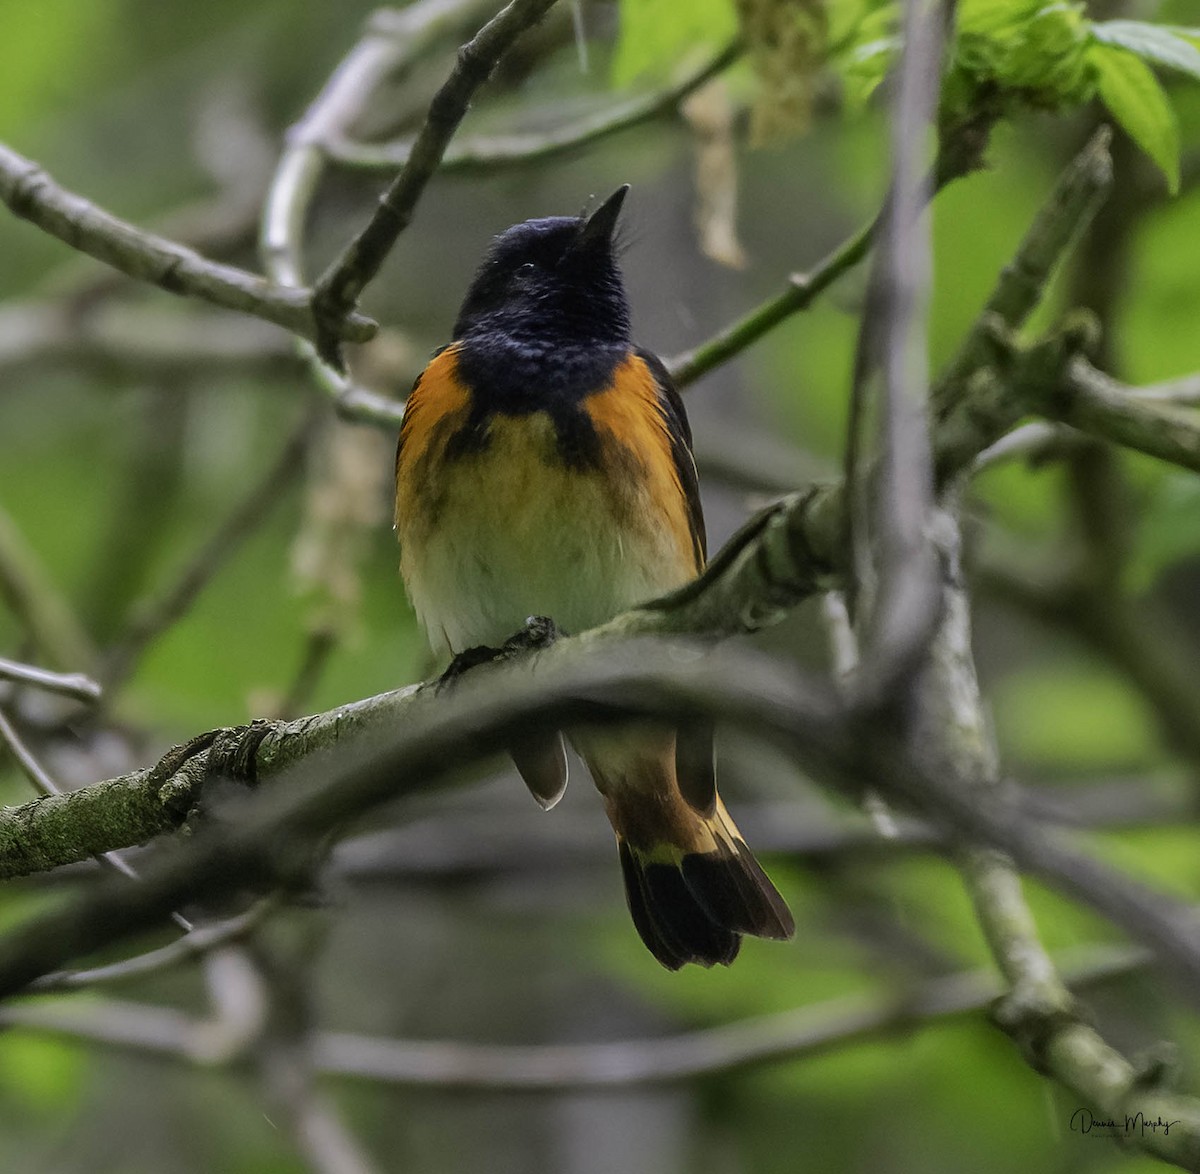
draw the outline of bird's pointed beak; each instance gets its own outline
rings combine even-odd
[[[597,208],[585,222],[579,238],[578,245],[584,247],[610,242],[612,238],[624,200],[630,189],[630,184],[623,184]]]

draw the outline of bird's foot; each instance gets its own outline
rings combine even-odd
[[[467,672],[483,664],[507,661],[530,652],[546,648],[555,642],[561,633],[551,618],[542,616],[534,616],[527,619],[524,627],[497,647],[482,645],[467,649],[455,656],[438,680],[436,686],[439,690],[453,684]]]
[[[552,618],[545,616],[532,616],[527,618],[522,629],[506,640],[499,651],[501,656],[508,659],[523,653],[542,650],[551,646],[562,634]]]

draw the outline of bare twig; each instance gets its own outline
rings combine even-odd
[[[974,470],[979,454],[999,442],[1020,419],[1039,410],[1038,405],[1059,395],[1073,363],[1095,340],[1095,322],[1088,316],[1073,315],[1057,330],[1024,349],[1017,346],[1001,321],[989,317],[993,352],[990,365],[976,371],[968,383],[962,396],[949,402],[935,425],[935,480],[940,490],[957,490],[960,477]]]
[[[1133,393],[1142,399],[1171,403],[1181,406],[1200,406],[1200,374],[1193,374],[1176,379],[1143,386],[1136,388]]]
[[[1078,433],[1064,426],[1039,421],[1022,425],[1002,437],[977,454],[970,467],[970,472],[974,476],[1011,461],[1022,460],[1035,464],[1062,454],[1078,441]]]
[[[60,788],[28,748],[4,712],[0,709],[0,741],[3,741],[29,781],[42,796],[56,796],[61,794]]]
[[[0,144],[0,199],[17,215],[72,246],[140,280],[147,281],[173,293],[188,296],[265,319],[304,337],[314,337],[315,326],[308,291],[282,288],[255,274],[205,259],[191,249],[139,229],[115,217],[81,197],[57,185],[37,164]],[[328,331],[339,338],[363,342],[375,333],[375,324],[369,319],[348,309]]]
[[[257,902],[244,913],[218,922],[197,925],[191,931],[165,946],[109,964],[88,969],[56,972],[45,975],[30,986],[31,993],[49,993],[75,990],[123,982],[173,968],[186,962],[194,961],[209,952],[238,941],[254,930],[277,906],[277,901],[269,897]]]
[[[508,6],[482,28],[471,41],[461,47],[453,70],[430,104],[428,114],[405,165],[381,199],[375,214],[315,284],[313,306],[319,322],[328,322],[331,328],[318,333],[317,348],[325,362],[339,371],[343,366],[339,346],[345,331],[332,326],[351,312],[365,286],[373,279],[410,219],[423,190],[438,166],[449,141],[466,112],[473,95],[517,37],[543,17],[555,0],[511,0]]]
[[[875,219],[851,236],[808,272],[792,274],[783,293],[770,299],[696,348],[672,357],[666,364],[677,386],[684,388],[738,354],[793,314],[804,310],[843,275],[862,261],[870,250],[879,221]]]
[[[976,845],[961,845],[956,855],[982,931],[1010,991],[997,1003],[996,1022],[1013,1037],[1031,1065],[1073,1091],[1100,1116],[1118,1119],[1163,1104],[1190,1137],[1157,1137],[1157,1130],[1128,1136],[1130,1143],[1190,1170],[1200,1155],[1200,1104],[1145,1084],[1127,1059],[1107,1044],[1080,1012],[1039,937],[1036,923],[1023,895],[1020,878],[1009,855]],[[947,600],[924,689],[926,707],[915,735],[931,769],[980,803],[997,790],[998,772],[995,748],[983,711],[972,655],[969,607],[958,560],[957,539],[947,525],[944,540]],[[1010,844],[1006,850],[1020,859],[1020,847]]]
[[[1138,395],[1139,389],[1119,382],[1094,367],[1083,355],[1097,336],[1093,319],[1078,316],[1069,321],[1063,331],[1023,352],[999,333],[991,334],[992,368],[977,372],[965,396],[950,403],[938,421],[939,469],[940,481],[971,467],[980,452],[995,444],[1022,415],[1035,413],[1089,437],[1109,441],[1191,471],[1200,471],[1200,423],[1193,412],[1172,403]],[[1009,446],[998,449],[1003,455]]]
[[[93,702],[100,698],[102,690],[99,684],[84,674],[78,673],[67,674],[54,672],[35,666],[0,658],[0,679],[28,685],[86,702]]]
[[[809,272],[792,274],[784,290],[699,346],[671,358],[666,364],[678,386],[685,387],[746,349],[791,315],[806,309],[832,284],[866,257],[882,224],[886,209],[849,237]],[[977,117],[950,131],[943,138],[932,173],[931,189],[936,190],[978,168],[984,143],[997,114],[982,111]]]
[[[1200,425],[1192,412],[1137,395],[1134,389],[1103,374],[1082,357],[1077,357],[1071,365],[1056,395],[1053,388],[1040,389],[1032,405],[1042,414],[1099,438],[1106,439],[1195,472],[1200,471]]]
[[[316,1032],[313,1038],[313,1060],[319,1072],[398,1086],[490,1090],[559,1091],[675,1082],[791,1061],[985,1010],[1002,990],[991,971],[969,971],[931,979],[900,996],[887,992],[839,997],[776,1014],[661,1038],[564,1045],[515,1046],[474,1044],[455,1041],[404,1041],[344,1033]],[[132,1049],[182,1060],[194,1059],[197,1021],[173,1009],[109,999],[81,1003],[29,1003],[0,1007],[0,1024],[8,1028]],[[1061,959],[1068,982],[1080,989],[1111,982],[1144,968],[1150,960],[1143,950],[1100,946],[1076,949]]]
[[[597,865],[610,860],[610,846],[597,835],[589,813],[561,813],[534,835],[527,820],[504,805],[487,805],[475,794],[455,803],[449,795],[442,797],[437,814],[404,822],[402,826],[353,838],[336,847],[331,864],[335,877],[365,884],[458,884],[502,874],[536,873],[578,866]],[[927,851],[942,852],[951,847],[945,835],[908,815],[895,817],[887,839],[881,838],[878,826],[854,817],[838,818],[809,802],[743,802],[738,807],[738,823],[759,852],[822,868],[835,866],[838,859],[866,859]],[[1184,784],[1164,786],[1160,780],[1116,780],[1077,782],[1050,796],[1042,789],[1019,789],[1012,797],[1026,819],[1051,827],[1104,830],[1193,826],[1199,816]]]
[[[273,280],[287,286],[302,287],[304,283],[304,236],[311,205],[329,160],[330,144],[348,135],[369,107],[384,79],[394,78],[444,35],[457,35],[491,8],[492,0],[423,0],[400,11],[381,10],[374,15],[363,37],[352,48],[299,122],[291,128],[263,207],[260,244],[266,270]],[[395,431],[402,419],[403,405],[356,385],[322,359],[312,345],[301,341],[297,348],[319,390],[330,398],[343,418],[370,423]]]
[[[314,1174],[370,1174],[375,1168],[365,1151],[342,1120],[333,1104],[318,1086],[314,1052],[315,1016],[311,987],[316,935],[323,932],[306,925],[286,941],[260,942],[254,952],[256,969],[270,1000],[270,1011],[251,1058],[274,1119],[278,1119],[294,1148]]]
[[[336,849],[332,864],[336,874],[350,879],[411,881],[531,869],[608,858],[607,842],[588,833],[594,826],[585,813],[561,815],[534,839],[526,822],[509,810],[482,805],[478,797],[456,804],[447,795],[439,804],[439,813],[388,830],[350,839]],[[737,819],[757,848],[773,856],[818,863],[847,856],[869,858],[930,851],[944,854],[952,846],[945,833],[908,814],[894,816],[894,834],[883,840],[869,819],[836,815],[807,796],[801,801],[741,801]],[[1024,819],[1060,829],[1119,830],[1188,826],[1200,819],[1185,781],[1170,776],[1091,778],[1050,792],[1035,786],[1011,786],[1009,795]]]
[[[230,372],[276,378],[290,374],[299,363],[286,333],[267,323],[230,312],[204,311],[185,316],[144,305],[96,307],[85,314],[72,313],[67,306],[50,302],[6,306],[0,313],[0,370],[8,377],[32,368],[74,367],[101,372],[131,372],[151,380],[189,381]]]
[[[1190,1171],[1200,1168],[1200,1103],[1173,1092],[1141,1071],[1110,1045],[1076,1008],[1069,986],[1038,938],[1033,918],[1022,894],[1019,879],[1008,861],[996,855],[976,850],[966,856],[964,872],[985,936],[1010,989],[994,1006],[994,1019],[1023,1049],[1028,1063],[1072,1091],[1095,1109],[1098,1117],[1120,1121],[1141,1118],[1173,1123],[1161,1136],[1157,1129],[1126,1130],[1119,1140]]]
[[[620,131],[638,126],[676,109],[683,99],[729,66],[740,54],[740,47],[732,46],[672,85],[651,93],[634,96],[598,112],[546,131],[485,136],[453,142],[447,147],[439,166],[444,171],[483,168],[490,170],[502,165],[521,165],[545,160],[598,141]],[[335,162],[361,169],[391,172],[406,164],[413,150],[414,140],[409,138],[394,143],[368,144],[339,136],[329,142],[329,155]]]
[[[327,164],[331,143],[350,134],[385,78],[394,77],[442,36],[457,32],[464,22],[470,22],[489,9],[493,0],[424,0],[400,11],[376,13],[362,39],[355,44],[299,122],[292,127],[264,205],[260,244],[267,270],[276,281],[289,286],[304,285],[303,247],[304,231],[313,195]]]
[[[249,951],[237,945],[225,943],[202,953],[199,958],[212,1013],[202,1024],[195,1044],[197,1055],[208,1063],[227,1062],[247,1053],[260,1044],[266,1031],[271,1009],[266,983]]]

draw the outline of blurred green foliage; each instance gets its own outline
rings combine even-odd
[[[1200,52],[1192,42],[1197,31],[1132,20],[1094,21],[1083,2],[1044,3],[1040,0],[964,0],[957,7],[941,98],[941,117],[948,125],[985,102],[1059,111],[1080,106],[1098,94],[1111,115],[1163,171],[1172,194],[1179,188],[1180,128],[1169,98],[1149,64],[1200,80]],[[849,102],[860,107],[874,93],[894,63],[903,43],[894,30],[899,18],[898,4],[875,6],[868,12],[861,3],[844,7],[862,14],[835,43],[834,61],[843,70]]]
[[[76,1048],[61,1041],[11,1033],[0,1044],[0,1094],[7,1109],[25,1115],[50,1126],[65,1113],[69,1115],[78,1111],[86,1077],[86,1056]]]
[[[737,14],[729,0],[702,0],[681,4],[668,0],[641,0],[643,2],[622,4],[620,16],[620,33],[612,67],[613,84],[619,88],[635,82],[664,82],[677,70],[681,58],[705,50],[715,52],[734,39],[738,31]]]

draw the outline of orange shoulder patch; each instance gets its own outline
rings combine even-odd
[[[598,431],[611,438],[641,466],[646,483],[646,489],[654,508],[667,520],[682,556],[691,563],[692,573],[698,573],[703,565],[700,543],[693,530],[685,489],[676,460],[676,446],[671,435],[669,419],[664,411],[656,378],[642,359],[632,353],[615,371],[609,387],[585,400],[585,407]]]
[[[416,383],[406,403],[396,454],[396,523],[401,528],[415,496],[426,482],[430,461],[439,457],[447,439],[464,419],[470,405],[470,392],[459,380],[456,347],[450,346],[432,359]]]

